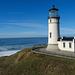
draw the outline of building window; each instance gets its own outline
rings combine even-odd
[[[65,48],[65,43],[63,43],[63,47]]]
[[[70,49],[72,45],[70,44],[72,43],[69,43],[69,47]]]
[[[51,24],[51,19],[50,22]]]
[[[52,37],[52,33],[50,33],[50,39]]]

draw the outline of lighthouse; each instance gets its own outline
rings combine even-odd
[[[60,38],[59,24],[60,15],[59,17],[58,12],[58,8],[57,10],[53,4],[53,8],[49,10],[48,24],[48,45],[46,50],[50,50],[48,51],[53,50],[51,51],[55,50],[59,50],[58,45],[58,40],[57,42],[58,38]]]

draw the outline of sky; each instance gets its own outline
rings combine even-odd
[[[49,8],[50,10],[53,6],[54,3],[55,7],[59,9],[59,12],[58,12],[60,16],[60,32],[61,36],[74,36],[75,32],[75,0],[1,0],[0,3],[0,38],[12,38],[19,37],[17,38],[24,37],[47,37],[48,35],[48,24]]]

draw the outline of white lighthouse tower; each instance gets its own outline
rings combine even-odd
[[[49,10],[48,24],[48,45],[46,50],[50,50],[48,51],[53,50],[51,51],[55,50],[59,50],[57,41],[58,39],[59,38],[60,38],[59,26],[59,22],[60,16],[58,14],[58,8],[57,10],[53,4],[53,8]]]

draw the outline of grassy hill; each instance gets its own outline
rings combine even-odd
[[[64,58],[54,56],[41,54],[32,52],[31,49],[33,48],[29,48],[25,49],[22,49],[24,50],[20,51],[13,55],[6,57],[0,57],[0,75],[75,75],[75,60]]]

